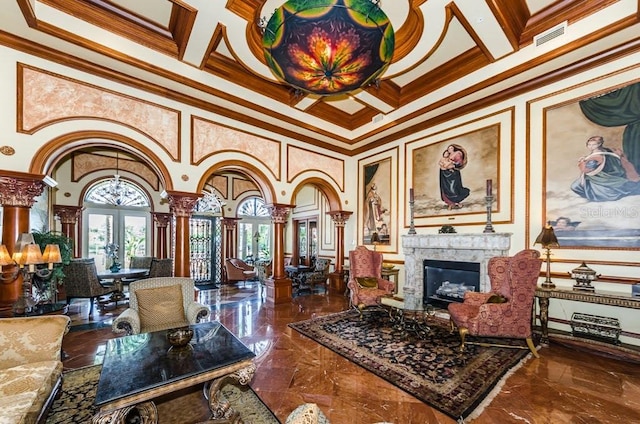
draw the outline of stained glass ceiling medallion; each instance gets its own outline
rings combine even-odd
[[[393,28],[388,18],[378,5],[378,1],[366,0],[289,0],[277,9],[263,28],[263,49],[267,63],[276,77],[301,91],[326,96],[346,93],[371,84],[387,69],[393,56],[395,39]]]

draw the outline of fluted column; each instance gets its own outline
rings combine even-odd
[[[155,256],[162,259],[168,257],[168,241],[167,230],[172,218],[172,214],[168,213],[151,213],[156,227],[156,246],[155,250],[156,252]]]
[[[177,277],[190,277],[190,267],[189,220],[192,214],[193,208],[201,195],[192,193],[178,192],[168,192],[168,197],[170,204],[170,209],[176,219],[175,242],[174,275]]]
[[[61,231],[64,235],[72,240],[74,247],[73,254],[76,258],[81,256],[80,241],[77,230],[77,223],[83,207],[64,205],[53,205],[53,210],[54,216],[60,220],[61,224]]]
[[[2,221],[2,244],[6,245],[9,254],[13,254],[16,242],[20,233],[30,232],[29,212],[37,197],[41,195],[45,186],[42,180],[44,176],[24,173],[13,173],[8,171],[0,172],[0,204],[3,208]],[[6,281],[0,280],[0,313],[4,314],[11,311],[13,305],[17,300],[22,290],[22,277],[18,274],[18,278],[12,281]],[[13,271],[12,267],[3,267],[3,271]]]
[[[353,213],[354,212],[342,211],[332,211],[328,212],[334,223],[336,235],[336,252],[334,273],[333,271],[329,276],[330,288],[340,293],[344,293],[346,289],[344,282],[344,272],[343,268],[344,262],[344,228],[348,220]]]
[[[267,206],[270,213],[273,225],[274,243],[274,247],[272,263],[273,273],[266,281],[267,294],[266,297],[267,301],[275,304],[289,302],[292,296],[292,281],[286,276],[284,266],[284,232],[288,217],[291,209],[291,205],[276,204],[272,204]]]

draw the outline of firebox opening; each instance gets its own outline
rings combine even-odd
[[[446,304],[452,302],[463,302],[465,291],[479,291],[480,287],[480,263],[436,260],[427,260],[423,260],[424,272],[424,287],[423,304]]]

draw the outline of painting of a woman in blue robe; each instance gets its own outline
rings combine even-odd
[[[462,201],[468,197],[470,193],[469,189],[463,186],[460,170],[466,166],[467,162],[467,158],[466,151],[460,145],[454,144],[450,144],[447,148],[438,162],[440,177],[440,188],[441,198],[445,203],[449,210],[462,207]]]
[[[622,150],[604,147],[604,138],[600,136],[591,136],[586,143],[589,154],[578,159],[578,167],[581,174],[571,185],[572,191],[590,201],[602,202],[607,201],[614,201],[630,195],[640,194],[640,176],[634,166],[625,156]]]

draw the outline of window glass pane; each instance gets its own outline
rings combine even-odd
[[[257,242],[258,246],[258,259],[268,259],[271,257],[270,248],[270,243],[271,235],[270,237],[271,224],[259,224],[258,229],[258,234],[259,234]]]
[[[113,229],[114,219],[113,215],[107,214],[88,214],[88,238],[87,242],[88,248],[88,257],[92,257],[95,258],[96,268],[101,271],[106,269],[107,263],[106,253],[104,249],[107,244],[114,242],[114,234]]]
[[[133,256],[146,256],[146,235],[147,231],[146,224],[146,218],[142,216],[125,216],[124,220],[125,230],[125,239],[124,243],[125,249],[124,255],[126,261]]]
[[[121,180],[117,174],[114,179],[100,181],[88,190],[85,197],[85,201],[97,204],[102,204],[118,206],[145,207],[149,207],[150,203],[145,193],[137,186],[127,181]]]

